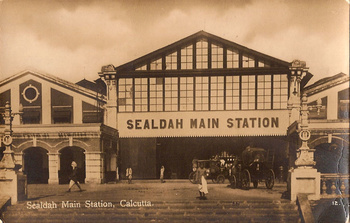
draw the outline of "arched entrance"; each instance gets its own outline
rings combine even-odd
[[[72,161],[76,162],[78,166],[78,179],[80,183],[84,183],[86,174],[85,173],[85,157],[84,150],[78,147],[72,146],[74,147],[67,147],[60,150],[60,162],[59,179],[59,183],[61,184],[65,184],[69,183],[69,177],[71,173],[72,169],[71,165]]]
[[[349,154],[349,150],[347,145],[346,144],[340,145],[337,143],[324,143],[317,145],[315,148],[316,150],[314,154],[314,159],[316,162],[316,168],[319,172],[324,173],[339,173],[348,174],[349,172],[349,159],[348,161]]]
[[[27,180],[28,184],[47,184],[48,182],[49,175],[48,166],[48,157],[47,153],[48,151],[42,148],[38,147],[31,147],[23,151],[24,153],[24,172],[27,176]]]

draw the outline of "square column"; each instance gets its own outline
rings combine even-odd
[[[0,169],[0,188],[1,194],[6,195],[11,197],[11,205],[12,205],[16,204],[19,200],[23,200],[27,198],[27,182],[26,177],[22,172],[18,172],[12,169]]]
[[[316,169],[312,168],[304,168],[300,167],[293,170],[292,169],[291,176],[291,201],[296,201],[296,196],[299,194],[307,194],[309,200],[319,200],[320,198],[320,179],[321,175]]]
[[[104,170],[103,166],[104,164],[104,153],[100,152],[85,152],[86,168],[86,177],[85,182],[88,183],[103,183],[104,181]]]
[[[59,181],[58,172],[60,168],[60,154],[58,153],[48,153],[49,165],[49,178],[48,183],[51,184],[59,184]]]

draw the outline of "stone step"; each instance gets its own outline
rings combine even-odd
[[[31,219],[25,218],[27,219],[21,218],[5,219],[5,221],[10,223],[14,222],[19,223],[23,222],[30,223],[45,222],[49,223],[60,222],[260,222],[300,222],[299,218],[290,216],[283,217],[277,216],[258,216],[260,217],[252,216],[247,217],[237,216],[215,216],[217,215],[210,216],[206,215],[200,216],[144,216],[120,216],[114,215],[116,216],[69,216],[60,218],[56,218],[36,217]]]
[[[207,201],[194,201],[183,203],[185,202],[152,202],[153,206],[151,207],[154,209],[162,209],[170,207],[179,208],[187,208],[189,209],[199,207],[204,208],[208,207],[209,208],[232,208],[230,207],[239,208],[237,207],[244,208],[269,209],[274,208],[284,208],[282,209],[291,208],[296,208],[295,204],[288,202],[255,202],[237,201],[231,202],[233,201],[221,202],[223,201],[218,202],[206,200]],[[9,207],[9,210],[20,210],[27,209],[27,204],[25,201],[14,206]],[[117,208],[123,209],[119,202],[112,201],[111,203],[113,204],[115,209]],[[77,200],[70,200],[72,201],[79,202],[83,209],[85,200],[81,201]],[[61,201],[55,201],[59,208],[63,205]],[[40,201],[34,202],[39,203]]]
[[[4,214],[5,222],[10,223],[14,222],[18,223],[27,222],[113,222],[133,222],[137,221],[148,222],[172,222],[176,221],[181,222],[187,221],[196,222],[207,222],[209,221],[218,222],[299,222],[299,216],[296,205],[288,201],[247,201],[241,200],[233,202],[231,201],[212,201],[208,200],[204,201],[197,200],[184,203],[179,201],[154,202],[152,207],[140,207],[124,208],[120,206],[119,202],[113,202],[114,207],[108,208],[86,208],[83,204],[83,200],[81,200],[82,204],[81,208],[67,208],[47,209],[39,209],[33,210],[27,209],[27,202],[21,202],[16,205],[8,207]]]
[[[146,211],[142,210],[138,211],[131,211],[101,212],[97,210],[92,211],[88,210],[83,211],[81,210],[74,210],[76,211],[69,212],[61,211],[56,213],[40,212],[28,212],[20,214],[12,212],[6,213],[4,215],[6,222],[25,222],[29,219],[35,219],[39,222],[44,219],[47,221],[59,219],[62,221],[68,221],[72,219],[81,218],[94,219],[100,220],[103,219],[119,218],[126,219],[147,219],[151,218],[158,219],[173,219],[187,217],[185,218],[198,219],[204,219],[208,217],[211,217],[215,219],[225,219],[229,218],[248,219],[299,219],[299,214],[295,211],[279,213],[270,210],[270,212],[250,211],[225,210],[204,212],[201,210],[186,211],[178,210],[154,211],[150,210]]]

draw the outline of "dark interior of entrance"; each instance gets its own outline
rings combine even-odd
[[[24,172],[27,176],[27,183],[30,184],[47,184],[48,182],[49,175],[48,170],[48,158],[47,151],[41,148],[37,147],[33,147],[26,149],[24,152]]]
[[[285,137],[211,137],[191,138],[157,138],[156,155],[156,167],[157,177],[159,177],[160,168],[163,164],[165,168],[165,178],[170,178],[187,179],[192,170],[192,159],[209,159],[218,154],[224,151],[233,155],[240,156],[242,151],[248,146],[260,147],[270,151],[270,154],[273,154],[273,168],[277,174],[280,166],[283,166],[284,170],[287,170],[286,140]]]
[[[348,174],[349,172],[349,159],[348,161],[349,153],[349,149],[348,145],[341,145],[334,143],[324,143],[315,147],[316,150],[314,154],[314,159],[316,162],[316,166],[315,166],[318,171],[322,173],[337,173]]]
[[[77,163],[78,171],[78,179],[80,183],[84,183],[85,179],[85,157],[84,150],[78,147],[66,147],[60,151],[60,162],[59,179],[59,183],[61,184],[65,184],[69,183],[69,177],[72,171],[72,168],[71,164],[73,160]]]

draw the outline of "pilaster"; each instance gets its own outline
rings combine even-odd
[[[117,87],[116,74],[117,76],[115,69],[113,65],[106,65],[108,66],[103,66],[99,75],[105,82],[107,87],[107,98],[105,124],[113,128],[117,129],[118,124],[117,117]]]
[[[104,181],[104,167],[103,169],[104,161],[104,153],[100,152],[85,152],[86,166],[86,177],[85,181],[88,183],[103,183]]]
[[[59,182],[58,172],[60,168],[60,161],[59,163],[60,158],[60,154],[58,153],[48,153],[49,165],[49,178],[48,183],[51,184],[58,184]]]

